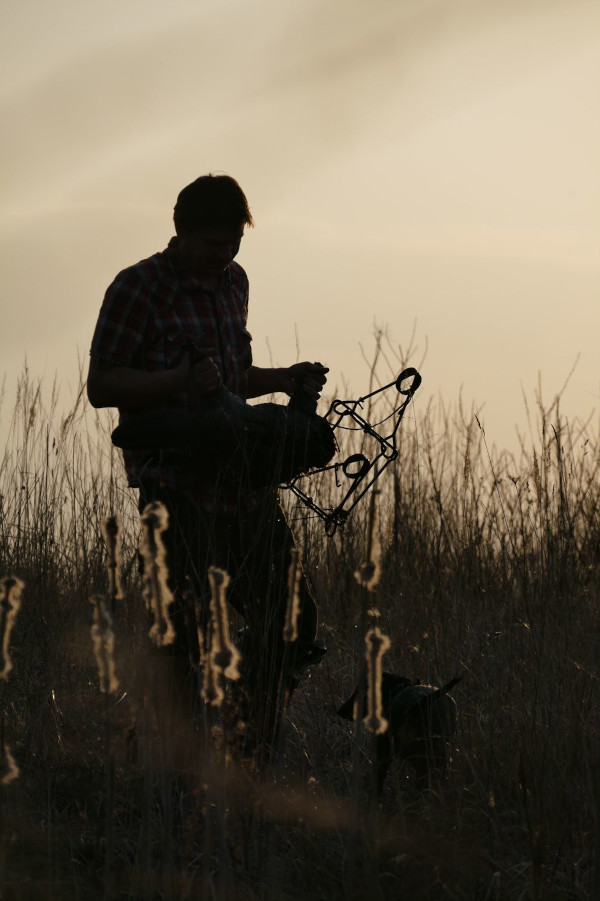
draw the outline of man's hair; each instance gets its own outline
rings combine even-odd
[[[200,177],[182,189],[177,198],[174,210],[174,220],[177,233],[193,231],[203,227],[233,228],[245,225],[253,226],[253,222],[246,197],[236,180],[229,176],[208,174]]]

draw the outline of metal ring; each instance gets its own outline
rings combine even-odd
[[[414,367],[408,367],[400,373],[395,383],[397,391],[402,394],[409,397],[414,394],[421,384],[422,378],[419,372]],[[411,377],[413,381],[407,389],[403,389],[401,386],[403,381]]]
[[[341,465],[342,470],[345,476],[350,479],[357,479],[363,476],[367,472],[371,465],[369,459],[363,454],[358,453],[352,455],[345,460]],[[356,464],[361,463],[360,469],[356,472],[348,472],[348,467]]]

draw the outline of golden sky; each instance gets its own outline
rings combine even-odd
[[[295,362],[298,342],[301,356],[330,364],[331,382],[362,394],[369,382],[360,344],[370,353],[374,323],[387,329],[393,346],[406,346],[415,330],[417,364],[426,345],[420,406],[439,396],[452,407],[462,389],[463,402],[478,409],[489,441],[501,447],[514,444],[515,424],[524,425],[523,390],[532,401],[540,372],[546,401],[550,401],[579,360],[563,397],[563,414],[582,418],[600,407],[600,116],[600,4],[595,0],[252,0],[103,0],[102,4],[76,0],[4,0],[2,16],[0,99],[3,126],[0,240],[4,292],[0,306],[0,366],[12,380],[27,356],[31,371],[74,382],[78,353],[85,358],[104,289],[120,269],[164,247],[172,233],[171,212],[179,188],[206,171],[227,171],[239,180],[248,196],[257,226],[246,235],[239,258],[251,280],[251,326],[257,364]]]

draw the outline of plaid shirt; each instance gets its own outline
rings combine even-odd
[[[172,369],[180,363],[184,352],[191,339],[197,347],[211,348],[211,356],[220,370],[222,383],[232,392],[245,399],[246,394],[246,373],[252,362],[251,335],[247,330],[248,280],[244,270],[233,261],[225,271],[215,292],[204,289],[182,266],[177,249],[177,238],[172,238],[167,249],[120,272],[106,292],[92,341],[91,356],[111,365],[153,371]],[[216,484],[215,474],[189,471],[169,462],[162,462],[147,451],[123,451],[130,486],[139,487],[141,481],[151,481],[191,493],[203,509],[224,514],[234,514],[243,500]],[[168,405],[188,408],[186,393],[170,398]],[[128,411],[119,409],[120,417],[126,416]]]

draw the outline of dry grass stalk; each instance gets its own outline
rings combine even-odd
[[[283,632],[283,639],[287,644],[296,641],[298,637],[297,623],[300,611],[300,598],[299,591],[301,572],[302,574],[299,551],[294,547],[291,551],[291,560],[288,572],[288,600],[286,609],[285,622]]]
[[[99,595],[94,595],[89,599],[93,606],[93,622],[91,628],[91,634],[94,654],[96,661],[100,683],[100,689],[105,695],[118,691],[119,685],[116,674],[114,648],[115,642],[112,616],[107,606],[106,599]]]
[[[168,609],[173,600],[173,596],[168,584],[168,572],[163,534],[168,527],[169,515],[167,509],[159,502],[154,502],[147,505],[141,516],[142,534],[140,549],[144,564],[144,595],[148,609],[153,613],[153,623],[148,636],[159,647],[172,644],[175,638],[175,632],[170,618]]]
[[[10,638],[21,604],[21,595],[24,585],[22,581],[15,577],[6,577],[1,580],[0,607],[0,678],[6,680],[12,668],[12,663],[10,655]]]
[[[211,639],[211,646],[204,672],[203,698],[208,703],[214,706],[221,706],[224,696],[220,680],[221,674],[232,681],[240,678],[239,665],[241,658],[240,653],[230,638],[226,594],[230,579],[227,572],[216,567],[209,567],[208,574],[211,593],[211,614],[212,618]]]
[[[380,631],[379,627],[375,626],[366,633],[365,640],[366,650],[365,654],[367,666],[367,716],[364,720],[365,726],[375,734],[382,734],[388,729],[388,722],[382,715],[381,683],[382,679],[382,656],[390,648],[391,644],[389,637]]]

